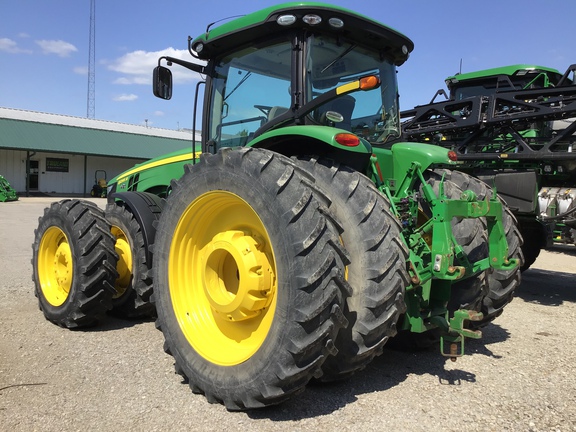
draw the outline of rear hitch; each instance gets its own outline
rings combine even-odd
[[[483,313],[470,310],[465,310],[461,309],[454,312],[454,317],[448,321],[443,317],[437,316],[431,318],[431,321],[441,329],[442,333],[440,340],[440,350],[442,355],[449,358],[453,362],[464,355],[465,351],[465,338],[480,339],[482,335],[481,331],[469,329],[464,327],[466,321],[480,321],[483,317]],[[449,344],[449,351],[445,349],[447,344]]]

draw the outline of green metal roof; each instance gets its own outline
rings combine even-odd
[[[39,113],[6,109],[0,109],[0,148],[17,150],[80,154],[113,157],[144,159],[153,158],[163,154],[181,149],[192,143],[192,133],[148,128],[142,126],[132,125]],[[46,119],[58,121],[65,124],[48,123]],[[19,116],[32,118],[28,120],[18,118],[6,118]],[[35,116],[40,121],[34,121]]]

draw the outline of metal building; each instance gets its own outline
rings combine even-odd
[[[138,163],[163,154],[192,146],[192,130],[179,131],[90,119],[14,109],[0,107],[0,174],[5,177],[21,196],[41,194],[70,195],[81,195],[89,194],[96,180],[104,177],[108,180]],[[197,131],[195,139],[199,141],[200,135]]]

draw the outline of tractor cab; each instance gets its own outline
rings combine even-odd
[[[300,57],[294,61],[302,67],[293,68],[291,60],[293,49],[292,40],[280,40],[272,44],[268,41],[258,48],[251,47],[229,54],[216,63],[214,77],[211,81],[210,114],[206,123],[207,139],[215,148],[245,145],[265,132],[289,125],[314,125],[335,127],[353,133],[374,142],[384,142],[390,133],[398,132],[395,67],[389,60],[382,58],[377,51],[358,47],[353,41],[343,42],[328,34],[308,34],[297,44],[307,47]],[[368,76],[375,76],[374,85],[366,91],[346,91],[346,86]],[[297,71],[293,80],[292,70]],[[328,96],[325,100],[319,100],[324,95]]]
[[[335,142],[346,147],[359,146],[368,154],[370,145],[380,145],[400,135],[396,73],[395,68],[406,60],[414,45],[410,40],[395,31],[345,9],[324,7],[318,4],[288,3],[245,16],[206,32],[189,43],[190,53],[198,59],[207,61],[206,67],[167,57],[161,58],[155,72],[155,95],[168,100],[172,93],[170,70],[160,65],[162,59],[183,65],[206,75],[203,129],[203,150],[214,153],[223,147],[252,146],[268,148],[289,155],[302,152],[290,137],[301,133],[300,146],[308,146],[316,133],[325,136],[326,132],[299,129],[279,130],[291,126],[316,126],[333,128],[348,134],[339,136]]]

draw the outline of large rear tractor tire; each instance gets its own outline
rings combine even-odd
[[[472,307],[475,311],[481,311],[485,317],[480,321],[470,321],[470,328],[481,328],[503,313],[503,308],[513,300],[515,290],[519,286],[521,279],[521,269],[523,265],[524,259],[521,247],[523,242],[516,219],[508,207],[503,202],[503,223],[509,250],[509,256],[519,260],[520,265],[512,270],[494,270],[488,271],[486,276],[487,280],[488,290],[481,293],[474,301],[470,301],[469,295],[465,292],[454,287],[449,308],[454,311],[459,307],[468,308]],[[463,172],[446,170],[435,170],[434,172],[437,178],[441,178],[445,173],[445,179],[455,183],[463,190],[472,190],[481,201],[492,196],[492,189],[484,182]],[[486,244],[484,253],[487,253],[488,249]],[[482,220],[484,225],[486,225],[485,219],[475,219]],[[479,307],[473,305],[479,302]]]
[[[155,316],[155,308],[150,299],[153,290],[151,272],[146,261],[146,253],[144,240],[141,227],[132,213],[121,204],[113,203],[107,205],[105,212],[107,221],[111,224],[111,231],[116,240],[115,249],[119,257],[117,265],[118,277],[115,282],[116,293],[113,299],[113,308],[110,313],[120,317],[128,318],[151,317]]]
[[[157,326],[164,334],[166,352],[174,356],[177,372],[187,379],[193,392],[204,394],[210,403],[222,403],[230,410],[252,409],[279,403],[302,390],[312,377],[320,377],[322,363],[336,351],[334,342],[341,327],[347,324],[341,307],[350,290],[343,275],[347,259],[336,229],[317,199],[313,187],[300,176],[299,170],[290,159],[263,149],[222,149],[217,155],[203,155],[198,164],[186,166],[184,177],[172,183],[173,189],[159,222],[154,249],[154,296],[158,315]]]
[[[51,204],[39,219],[39,225],[35,232],[32,261],[33,271],[32,278],[35,284],[35,294],[38,298],[40,308],[47,319],[63,327],[71,328],[92,326],[98,322],[99,317],[112,307],[112,298],[115,294],[114,283],[117,276],[116,265],[118,258],[114,248],[115,240],[110,231],[110,227],[104,216],[104,212],[91,202],[78,200],[65,200]]]
[[[369,364],[373,358],[381,354],[386,341],[397,333],[396,327],[400,314],[405,312],[404,291],[409,282],[406,262],[408,251],[402,240],[399,223],[391,213],[389,200],[378,191],[367,177],[349,168],[331,160],[302,157],[298,161],[313,177],[316,185],[324,192],[330,201],[329,207],[342,230],[340,238],[351,257],[345,273],[353,293],[347,300],[344,311],[350,326],[341,330],[336,340],[337,354],[327,359],[322,368],[324,372],[321,381],[329,381],[345,378]]]

